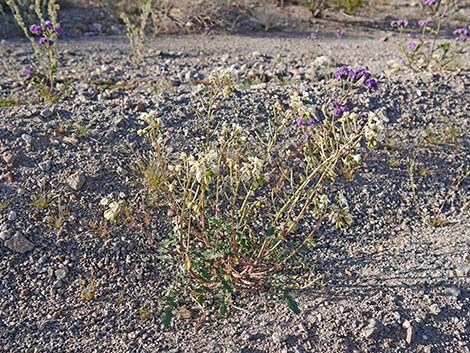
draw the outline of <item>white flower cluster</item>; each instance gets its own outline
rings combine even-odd
[[[242,143],[246,142],[246,137],[243,133],[243,128],[239,125],[233,122],[230,126],[227,122],[222,123],[222,128],[218,131],[216,133],[218,137],[218,141],[220,145],[230,140],[235,142]]]
[[[242,180],[246,181],[255,180],[260,180],[263,170],[263,160],[260,159],[256,157],[248,157],[247,161],[242,163],[240,170],[242,178]]]
[[[162,121],[160,118],[156,118],[157,112],[158,111],[152,111],[150,112],[143,113],[139,116],[143,121],[147,123],[147,125],[145,128],[141,129],[137,132],[139,136],[143,136],[147,134],[151,131],[153,131],[161,129],[163,125]]]
[[[310,119],[314,117],[314,111],[313,106],[307,105],[306,101],[310,99],[310,95],[306,92],[303,92],[301,96],[296,90],[290,97],[290,103],[291,113],[295,116],[301,119]]]
[[[337,198],[336,203],[331,209],[331,211],[328,216],[329,219],[336,227],[338,229],[345,227],[351,224],[353,220],[350,212],[348,203],[346,199],[342,193],[340,193]]]
[[[100,205],[108,208],[104,211],[103,217],[107,220],[113,223],[117,222],[119,219],[119,217],[122,212],[123,201],[114,201],[109,197],[105,197],[100,200]]]
[[[388,120],[383,114],[379,115],[370,111],[368,114],[368,119],[366,124],[364,128],[365,137],[368,142],[369,146],[376,146],[378,142],[384,142],[384,136],[385,124],[388,123]]]
[[[210,151],[200,154],[196,157],[190,155],[188,156],[185,152],[181,153],[180,158],[183,162],[188,165],[190,173],[194,176],[197,182],[206,186],[210,184],[213,179],[214,175],[217,175],[218,171],[218,160],[219,156],[217,152],[211,149]],[[182,166],[174,166],[175,170],[182,170]]]

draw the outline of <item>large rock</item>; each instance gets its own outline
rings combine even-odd
[[[11,250],[17,253],[21,253],[22,254],[32,250],[34,248],[34,244],[27,239],[21,234],[17,232],[14,236],[4,242],[4,245]]]

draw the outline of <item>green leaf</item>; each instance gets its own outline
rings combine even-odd
[[[225,300],[222,299],[222,301],[219,308],[219,312],[220,314],[225,316],[227,313],[227,305],[225,301]]]
[[[167,306],[164,311],[162,318],[163,324],[165,328],[169,327],[171,323],[172,316],[173,316],[172,312],[172,308],[169,306]]]
[[[269,228],[266,232],[266,237],[271,237],[274,233],[274,227]]]
[[[290,296],[286,290],[285,289],[283,296],[284,300],[285,299],[290,310],[294,312],[294,313],[298,315],[301,312],[295,300]]]

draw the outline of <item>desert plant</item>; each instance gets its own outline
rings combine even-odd
[[[364,2],[363,0],[334,0],[333,5],[335,9],[344,11],[348,14],[352,14],[356,12],[357,10],[363,6]]]
[[[327,187],[344,169],[355,170],[361,164],[360,149],[364,141],[371,147],[383,139],[384,118],[371,112],[361,115],[349,112],[347,108],[349,98],[356,89],[377,88],[377,83],[366,70],[343,67],[335,74],[342,93],[339,98],[322,106],[321,116],[317,116],[307,94],[293,93],[288,108],[277,102],[265,127],[251,134],[235,123],[218,123],[216,117],[220,103],[229,98],[235,88],[228,73],[222,72],[210,78],[208,89],[201,89],[197,106],[198,116],[205,121],[200,125],[205,138],[193,145],[193,150],[176,154],[170,145],[171,137],[156,112],[144,113],[141,118],[148,124],[138,134],[148,137],[153,147],[151,166],[156,169],[152,176],[159,176],[158,182],[150,180],[151,185],[158,186],[160,195],[171,211],[174,231],[166,243],[175,246],[168,250],[170,257],[181,264],[182,273],[176,277],[181,279],[182,286],[189,289],[191,296],[201,303],[204,297],[212,295],[220,302],[220,312],[226,313],[232,291],[240,287],[258,286],[269,281],[272,275],[285,268],[293,258],[309,246],[319,226],[327,220],[340,229],[352,222],[347,201],[341,193],[333,197],[327,195]],[[170,291],[167,300],[166,316],[170,315],[175,302]],[[292,310],[298,311],[292,299],[284,290],[283,295]]]
[[[456,4],[456,0],[444,0],[440,1],[434,0],[423,0],[424,5],[431,15],[430,19],[425,19],[418,21],[418,25],[420,32],[418,38],[407,43],[403,39],[398,46],[406,59],[406,65],[411,69],[416,72],[438,69],[446,69],[451,68],[455,60],[465,49],[464,43],[470,40],[470,31],[466,27],[455,30],[455,42],[447,41],[439,43],[439,38],[443,25],[447,19],[450,12]],[[395,20],[391,22],[392,27],[398,28],[401,36],[409,23],[407,20],[402,19],[400,20]]]
[[[17,23],[23,31],[25,35],[30,41],[33,50],[34,62],[30,67],[26,67],[25,71],[28,79],[34,86],[38,88],[39,92],[45,99],[49,101],[53,100],[58,63],[58,53],[56,46],[58,36],[62,34],[62,30],[57,23],[57,14],[59,7],[54,0],[40,1],[42,0],[35,0],[34,4],[30,4],[29,12],[24,10],[24,6],[27,2],[16,0],[6,0],[7,5],[9,6]],[[26,26],[26,20],[30,21],[31,15],[32,10],[40,23]],[[47,13],[49,20],[45,20],[44,13]]]
[[[121,14],[121,18],[124,22],[126,27],[126,34],[130,42],[133,54],[132,58],[135,64],[140,64],[144,57],[145,44],[146,34],[146,30],[147,22],[152,12],[152,0],[140,0],[139,4],[138,17],[138,21],[134,22],[129,15],[124,12]]]

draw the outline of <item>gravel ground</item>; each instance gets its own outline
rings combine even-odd
[[[35,102],[29,88],[17,77],[29,60],[27,43],[12,39],[3,45],[5,69],[0,72],[0,98],[16,102],[0,110],[0,307],[0,352],[470,352],[469,290],[470,278],[470,180],[457,181],[469,165],[470,72],[466,70],[428,74],[392,73],[390,69],[400,60],[394,36],[384,41],[386,33],[372,30],[348,34],[345,39],[333,39],[334,31],[321,33],[313,40],[304,34],[166,36],[153,40],[143,68],[128,63],[128,47],[123,37],[66,40],[60,44],[67,87],[66,98],[53,106]],[[238,80],[239,98],[226,104],[219,118],[238,122],[248,128],[257,127],[276,98],[285,99],[292,88],[310,92],[320,104],[329,92],[327,82],[335,68],[342,65],[367,66],[379,79],[382,88],[374,96],[359,95],[356,103],[384,113],[390,119],[385,145],[371,152],[352,184],[339,180],[333,188],[344,189],[353,212],[354,224],[344,231],[332,231],[327,225],[320,231],[311,254],[306,255],[311,270],[304,276],[323,280],[292,293],[303,313],[293,315],[281,299],[269,292],[241,293],[235,298],[237,306],[226,318],[210,310],[202,323],[197,308],[187,304],[191,318],[176,317],[170,329],[162,328],[162,294],[173,273],[159,258],[158,249],[168,233],[163,210],[149,210],[142,206],[142,185],[131,167],[149,147],[137,134],[140,112],[155,109],[173,132],[177,146],[188,148],[198,122],[189,106],[198,81],[203,80],[217,67],[232,67]],[[101,198],[108,195],[127,202],[130,212],[124,223],[108,226],[102,220]],[[410,183],[410,168],[416,171]]]

